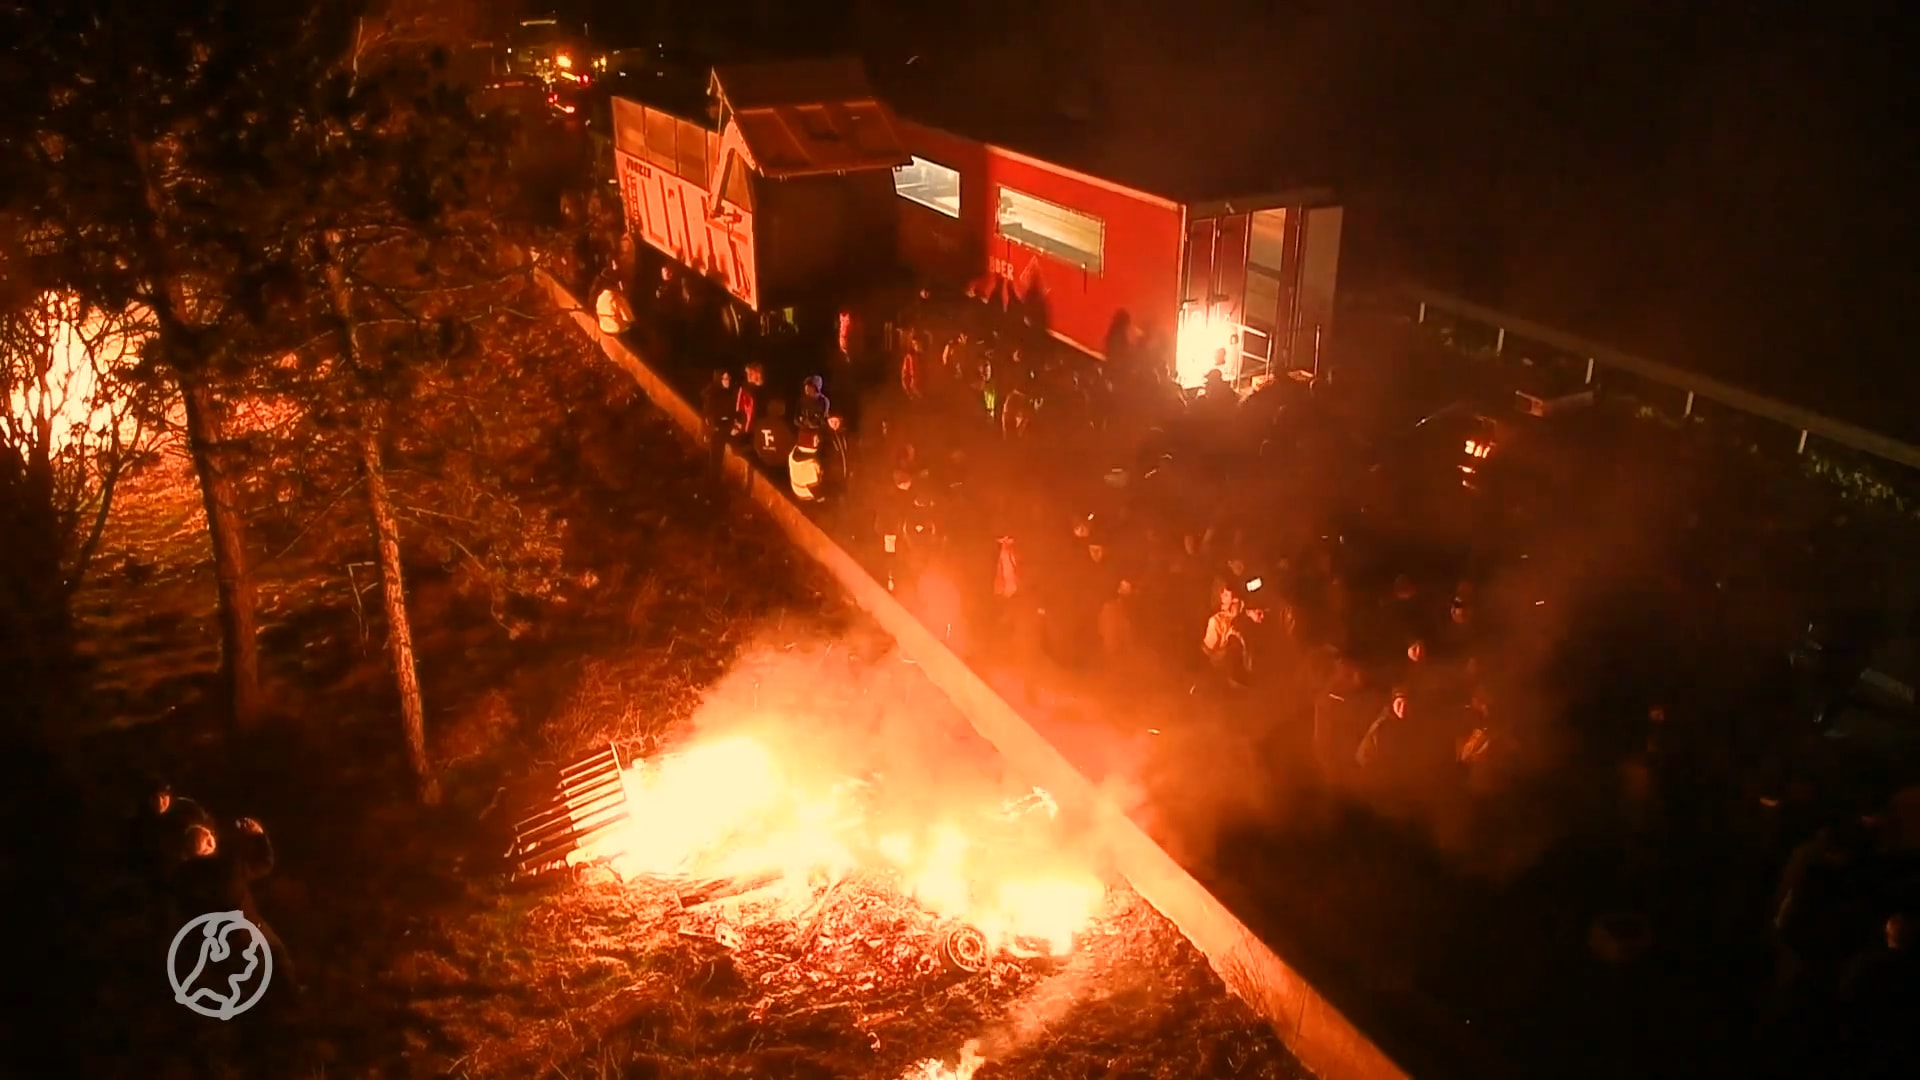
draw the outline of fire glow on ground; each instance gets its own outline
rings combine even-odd
[[[836,1064],[836,1075],[962,1080],[1000,1075],[1049,1075],[1037,1057],[1079,1027],[1113,1048],[1110,1016],[1088,1026],[1083,1013],[1140,1008],[1175,987],[1220,987],[1197,953],[1102,865],[1089,838],[1049,793],[1000,774],[1000,760],[948,711],[915,706],[895,679],[871,673],[821,679],[821,658],[765,652],[743,662],[709,694],[684,740],[617,766],[626,817],[547,866],[575,906],[626,913],[629,927],[672,936],[665,951],[745,1009],[744,1023],[768,1030],[831,1026],[867,1060]],[[1292,1075],[1297,1068],[1268,1030],[1243,1018],[1199,1043],[1210,1062],[1199,1075]],[[611,918],[576,936],[574,946],[602,951],[622,920]],[[846,703],[851,695],[894,704],[861,714]],[[875,662],[896,677],[914,672],[895,656]],[[568,812],[584,823],[597,813],[584,801]]]

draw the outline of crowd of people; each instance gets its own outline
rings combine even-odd
[[[1324,454],[1329,415],[1314,386],[1284,377],[1236,387],[1220,362],[1195,391],[1175,384],[1169,349],[1118,320],[1102,361],[1085,358],[1049,339],[1043,305],[1022,303],[1004,281],[946,298],[923,289],[876,312],[843,312],[837,342],[821,356],[777,318],[747,334],[698,283],[663,269],[637,320],[627,305],[603,329],[640,332],[698,397],[716,446],[735,444],[787,488],[933,630],[982,671],[1008,675],[1033,698],[1049,678],[1075,679],[1127,698],[1152,685],[1185,693],[1217,714],[1280,734],[1271,744],[1307,763],[1323,790],[1392,816],[1472,833],[1489,821],[1538,809],[1526,793],[1561,783],[1566,750],[1537,693],[1542,664],[1518,662],[1513,643],[1538,634],[1535,599],[1492,565],[1369,547],[1339,524],[1365,485]],[[1863,1068],[1914,1053],[1912,1035],[1895,1021],[1916,994],[1911,929],[1920,876],[1902,829],[1861,832],[1862,808],[1805,797],[1808,815],[1796,818],[1773,799],[1772,859],[1790,851],[1772,924],[1779,969],[1769,1017],[1793,1017],[1823,1051],[1844,1045]],[[1666,865],[1657,851],[1728,824],[1720,804],[1754,800],[1754,788],[1727,765],[1704,701],[1677,677],[1630,686],[1599,741],[1618,762],[1606,787],[1631,866],[1656,877]]]

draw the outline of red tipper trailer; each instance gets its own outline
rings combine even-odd
[[[1124,184],[905,117],[898,124],[912,160],[896,171],[902,261],[922,277],[954,284],[996,273],[1010,280],[1021,295],[1040,288],[1052,335],[1102,359],[1118,325],[1130,325],[1151,356],[1171,365],[1183,386],[1196,387],[1215,365],[1236,383],[1289,372],[1316,374],[1330,333],[1342,211],[1322,188],[1293,188],[1251,197],[1216,198],[1216,184],[1243,191],[1244,180],[1177,182],[1185,162],[1140,171],[1163,173],[1158,195],[1146,183]]]
[[[890,111],[875,97],[857,61],[801,61],[715,68],[711,79],[707,117],[680,116],[637,100],[617,97],[613,100],[617,175],[629,233],[683,265],[712,279],[755,312],[781,308],[892,271],[896,261],[898,216],[892,182],[893,168],[909,162]]]

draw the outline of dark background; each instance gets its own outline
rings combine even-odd
[[[1350,211],[1343,272],[1349,293],[1408,278],[1919,441],[1914,344],[1920,337],[1920,290],[1914,214],[1916,32],[1896,2],[1754,5],[1617,0],[1607,3],[1374,0],[985,0],[905,6],[894,0],[580,0],[574,7],[604,43],[666,38],[712,51],[862,52],[882,86],[905,86],[965,105],[984,136],[1123,174],[1129,154],[1194,161],[1196,171],[1334,181]]]

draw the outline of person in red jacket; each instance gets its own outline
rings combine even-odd
[[[764,366],[757,360],[744,366],[743,377],[736,393],[733,432],[737,438],[752,432],[761,416],[766,398]]]
[[[902,391],[909,401],[918,402],[924,398],[921,381],[922,343],[918,335],[909,337],[900,361],[899,378]]]

